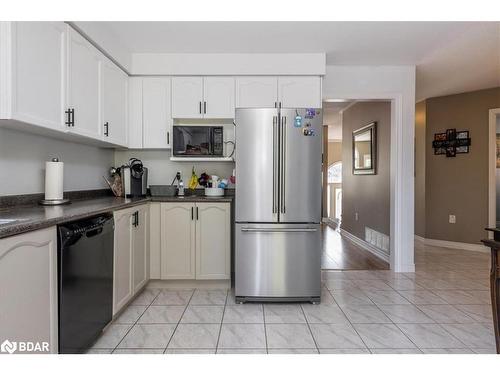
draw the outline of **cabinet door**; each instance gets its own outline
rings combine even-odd
[[[235,85],[233,77],[205,77],[203,84],[203,92],[204,96],[203,107],[203,112],[204,118],[234,118],[235,112],[235,103],[234,99],[235,93]]]
[[[196,279],[230,279],[230,233],[231,229],[230,220],[230,203],[197,203],[196,210]]]
[[[282,108],[321,108],[322,105],[321,78],[316,76],[307,76],[303,77],[291,76],[278,77],[278,97]]]
[[[151,202],[149,205],[149,236],[149,277],[152,279],[161,279],[161,203]]]
[[[277,106],[277,77],[238,77],[236,80],[236,107],[241,108],[272,108]]]
[[[120,146],[127,146],[127,127],[128,83],[128,76],[119,68],[108,59],[103,58],[102,65],[102,132],[104,140]]]
[[[148,205],[144,205],[137,208],[136,213],[135,224],[133,228],[133,237],[132,241],[133,245],[133,292],[136,293],[146,284],[149,279],[149,212]]]
[[[48,342],[50,353],[58,353],[58,327],[57,266],[57,248],[56,227],[50,228],[15,236],[0,240],[0,338],[15,341]]]
[[[195,237],[194,204],[190,203],[161,203],[161,279],[195,279]]]
[[[114,212],[115,231],[114,232],[114,277],[113,286],[114,290],[113,297],[113,316],[129,301],[133,294],[132,283],[132,264],[133,260],[132,249],[132,235],[133,211],[129,209]]]
[[[172,118],[203,118],[203,77],[172,77]]]
[[[128,82],[128,117],[127,121],[128,129],[128,148],[133,149],[143,149],[143,77],[129,77]]]
[[[12,22],[12,54],[13,91],[12,100],[13,110],[12,117],[18,120],[57,130],[66,130],[65,119],[66,53],[66,25],[62,22]]]
[[[170,82],[170,78],[143,78],[143,148],[157,148],[166,149],[171,148],[172,136],[171,92]]]
[[[101,133],[102,125],[100,117],[100,104],[101,84],[100,80],[101,74],[101,54],[86,40],[78,33],[68,26],[69,47],[68,66],[68,107],[74,109],[74,125],[69,128],[70,131],[84,136],[96,139],[101,139]]]

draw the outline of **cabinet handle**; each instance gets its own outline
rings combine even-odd
[[[202,111],[202,103],[200,100],[199,105],[199,112],[201,115]]]
[[[278,103],[277,102],[273,103],[275,104],[274,107],[277,108],[278,107]]]
[[[191,207],[191,220],[194,220],[194,207]]]
[[[196,220],[200,219],[199,218],[199,215],[198,206],[196,208]]]
[[[75,125],[75,112],[74,108],[72,108],[70,113],[71,115],[71,121],[70,119],[71,124],[70,126],[74,127]]]
[[[167,131],[167,145],[170,145],[170,133],[171,132]]]
[[[204,101],[204,114],[206,114],[206,112],[207,106],[206,101]]]
[[[104,129],[104,134],[107,138],[109,135],[109,124],[110,123],[106,122],[104,124],[105,131]]]
[[[65,112],[65,113],[67,116],[65,123],[68,127],[71,127],[71,109],[68,108]]]
[[[137,227],[138,227],[140,223],[139,222],[139,213],[140,212],[136,211],[136,223]]]

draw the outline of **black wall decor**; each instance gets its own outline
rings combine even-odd
[[[455,157],[456,154],[467,153],[469,152],[469,148],[471,144],[471,140],[469,137],[469,131],[456,131],[456,129],[447,129],[445,133],[435,133],[432,145],[435,155],[446,155],[446,157]]]

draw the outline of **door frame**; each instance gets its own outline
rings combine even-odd
[[[325,102],[341,99],[346,100],[361,100],[365,101],[376,100],[386,100],[391,102],[390,173],[390,269],[395,272],[415,272],[414,257],[414,193],[413,178],[410,185],[408,168],[411,168],[411,173],[413,177],[414,161],[413,157],[414,143],[414,125],[409,128],[404,128],[403,119],[403,95],[399,93],[389,93],[385,92],[367,94],[363,91],[358,94],[353,92],[348,95],[340,93],[332,97],[322,97]]]
[[[493,228],[496,227],[496,156],[496,122],[497,116],[500,116],[500,108],[489,109],[489,122],[488,145],[489,143],[488,158],[489,162],[488,169],[488,182],[488,226]],[[488,231],[488,237],[493,239],[493,233]]]

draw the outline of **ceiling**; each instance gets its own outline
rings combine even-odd
[[[326,52],[327,65],[417,65],[417,99],[496,86],[500,85],[500,22],[144,22],[103,22],[102,26],[131,53],[301,53]]]

